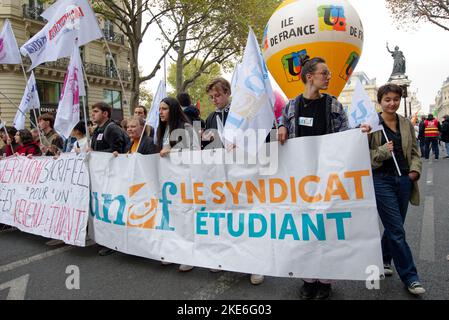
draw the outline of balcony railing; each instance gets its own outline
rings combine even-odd
[[[112,79],[119,79],[117,70],[115,68],[91,63],[84,63],[84,67],[87,75],[97,76],[100,77]],[[47,62],[37,67],[41,67],[62,70],[67,70],[70,60],[69,58],[63,58],[53,62]],[[129,82],[131,78],[130,72],[126,70],[119,70],[121,79],[125,81]],[[30,59],[27,56],[24,60],[24,64],[29,66],[31,63]]]
[[[124,35],[116,33],[108,29],[103,29],[103,33],[106,40],[110,42],[116,43],[122,45],[126,44],[125,43],[124,39]]]
[[[107,78],[118,79],[118,71],[120,74],[120,76],[123,81],[130,81],[130,79],[131,75],[129,71],[125,70],[118,70],[112,67],[105,66],[91,63],[85,63],[84,65],[87,74],[90,75],[98,76]]]
[[[23,15],[24,17],[42,22],[46,22],[46,20],[40,16],[44,11],[45,10],[41,7],[29,6],[28,4],[24,4],[23,7]]]

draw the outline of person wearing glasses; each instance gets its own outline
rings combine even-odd
[[[305,91],[296,98],[288,102],[284,108],[282,116],[279,121],[278,139],[282,146],[288,139],[311,136],[320,136],[343,131],[349,130],[349,124],[347,116],[341,103],[333,96],[320,92],[327,90],[332,76],[324,58],[317,57],[310,59],[310,56],[302,56],[301,63],[302,68],[301,75],[302,80],[305,85]],[[329,298],[332,291],[331,285],[334,281],[322,279],[303,279],[304,283],[299,293],[303,299],[316,299],[320,300]],[[369,132],[371,129],[369,125],[362,125],[362,132]]]

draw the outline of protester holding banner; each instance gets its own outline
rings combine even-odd
[[[42,141],[43,145],[41,147],[42,153],[47,156],[53,156],[58,154],[63,148],[64,143],[62,138],[58,135],[54,129],[54,124],[55,118],[50,113],[45,113],[38,117],[38,125],[43,134]]]
[[[413,126],[409,120],[396,113],[400,105],[403,92],[400,86],[389,84],[378,89],[378,101],[382,108],[380,120],[384,127],[389,141],[389,144],[382,132],[375,132],[369,136],[369,141],[373,172],[375,192],[378,211],[385,230],[382,240],[382,247],[385,275],[390,276],[394,273],[391,264],[392,259],[401,279],[411,293],[417,295],[426,293],[420,281],[410,248],[406,241],[406,236],[404,226],[409,202],[413,205],[420,205],[418,183],[421,173],[422,164]],[[397,160],[401,173],[400,177],[393,160],[393,152]]]
[[[41,151],[38,145],[34,142],[30,131],[26,129],[25,129],[17,131],[15,137],[15,141],[18,145],[16,149],[16,154],[20,155],[21,156],[25,156],[32,155],[39,156],[41,155]]]
[[[92,106],[91,119],[97,126],[93,133],[92,138],[91,147],[93,151],[113,153],[113,152],[117,152],[120,154],[126,153],[126,147],[128,138],[122,129],[111,120],[112,107],[105,103],[101,102]]]
[[[223,144],[220,140],[219,136],[215,136],[213,132],[207,130],[217,130],[225,125],[229,112],[231,92],[231,85],[226,79],[222,78],[216,78],[209,83],[206,89],[207,95],[208,93],[210,99],[213,103],[216,109],[215,112],[211,113],[208,117],[205,122],[205,126],[203,136],[202,135],[203,147],[205,147],[210,144],[209,148],[223,148]],[[220,120],[222,125],[217,122]],[[214,142],[214,140],[218,140]]]
[[[8,127],[2,129],[0,133],[2,139],[5,145],[4,146],[0,151],[0,156],[6,155],[4,156],[8,157],[15,153],[18,146],[14,138],[17,132],[17,131],[14,127],[6,126]],[[6,133],[5,131],[6,128]]]
[[[331,79],[331,73],[324,59],[317,57],[310,59],[309,56],[304,56],[301,60],[302,71],[301,72],[301,78],[305,85],[305,92],[293,100],[289,101],[283,111],[283,115],[280,120],[278,139],[282,145],[289,139],[293,138],[311,136],[319,136],[344,131],[349,129],[348,120],[347,116],[341,103],[334,97],[327,94],[320,93],[321,90],[327,90]],[[304,284],[300,292],[302,298],[307,299],[328,299],[331,293],[331,280],[315,279],[304,279]],[[363,125],[364,131],[369,131],[370,129]]]
[[[73,145],[71,152],[81,153],[85,153],[88,152],[89,148],[88,140],[86,134],[86,128],[85,123],[84,121],[80,121],[72,130],[71,136],[75,137],[77,139],[76,140]]]
[[[160,114],[160,118],[157,133],[157,143],[160,150],[161,157],[165,157],[168,156],[172,149],[196,149],[194,146],[194,137],[193,128],[189,120],[182,110],[180,104],[176,99],[169,97],[162,99],[159,110]]]
[[[120,154],[126,153],[127,136],[125,139],[125,134],[122,128],[117,125],[111,120],[112,110],[111,106],[103,102],[93,104],[91,114],[91,119],[97,126],[92,135],[91,148],[94,151],[112,153],[116,152]],[[98,252],[100,256],[106,256],[115,253],[115,251],[106,247],[102,247]]]
[[[159,152],[157,147],[154,143],[153,136],[142,135],[146,123],[145,118],[139,116],[135,116],[128,121],[127,132],[129,136],[130,140],[127,146],[127,153],[139,153],[143,155],[147,155],[154,154]]]

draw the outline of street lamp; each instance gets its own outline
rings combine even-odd
[[[405,108],[405,115],[404,113],[405,118],[408,118],[407,103],[408,92],[407,87],[409,86],[405,85],[402,85],[401,87],[403,91],[404,104]]]

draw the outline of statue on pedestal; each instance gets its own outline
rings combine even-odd
[[[395,51],[390,51],[389,47],[387,42],[387,48],[388,52],[390,52],[394,60],[394,64],[392,73],[390,78],[394,76],[401,75],[405,75],[406,69],[406,62],[405,57],[402,51],[399,51],[399,47],[397,46],[395,47]]]

